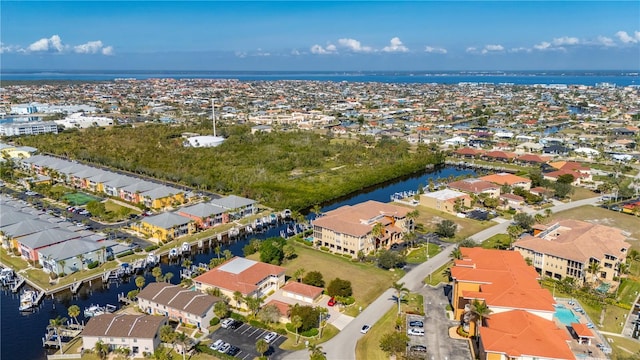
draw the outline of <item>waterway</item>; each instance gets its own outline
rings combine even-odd
[[[99,280],[93,282],[91,287],[84,283],[75,297],[69,292],[58,293],[52,298],[46,298],[34,313],[22,314],[18,311],[19,295],[11,293],[9,289],[3,288],[0,294],[0,359],[40,360],[46,359],[47,351],[42,346],[42,338],[49,320],[58,316],[69,318],[67,308],[72,305],[78,305],[81,311],[92,304],[117,304],[117,296],[121,293],[125,294],[137,288],[133,277],[127,280],[103,285]],[[417,190],[419,186],[426,186],[431,178],[436,184],[440,179],[475,174],[472,169],[459,169],[452,167],[445,167],[435,170],[431,170],[405,177],[363,190],[359,192],[324,205],[321,211],[329,211],[345,205],[351,205],[370,200],[389,202],[390,196],[397,192]],[[164,257],[162,267],[163,273],[173,272],[174,276],[171,281],[175,284],[179,283],[180,265],[175,262],[170,265]],[[246,239],[225,246],[222,250],[229,249],[235,255],[243,256],[242,249],[248,240]],[[279,235],[286,225],[280,225],[251,238],[263,239]],[[215,254],[209,251],[194,255],[192,259],[194,264],[207,263]],[[147,284],[156,280],[148,271],[144,275]],[[79,321],[86,321],[81,313]]]

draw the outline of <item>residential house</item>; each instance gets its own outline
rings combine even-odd
[[[515,153],[496,150],[497,151],[490,151],[483,154],[482,157],[489,160],[499,161],[506,162],[512,162],[517,156]]]
[[[197,204],[182,208],[176,211],[177,214],[192,219],[200,229],[205,229],[222,224],[229,223],[229,218],[228,211],[222,207],[209,203],[197,203]]]
[[[500,193],[500,186],[488,181],[480,180],[481,179],[469,178],[471,179],[466,179],[449,183],[447,187],[451,189],[460,191],[478,196],[482,194],[487,194],[488,197],[495,198],[499,197]]]
[[[213,311],[214,306],[218,302],[223,300],[220,298],[197,291],[192,290],[176,285],[160,282],[149,283],[137,296],[138,302],[138,307],[143,311],[151,315],[162,315],[182,324],[192,325],[200,329],[206,329],[209,325],[210,320],[216,316]]]
[[[621,230],[607,226],[576,220],[561,220],[534,236],[526,236],[515,242],[513,246],[523,257],[531,259],[534,267],[542,275],[560,280],[569,277],[573,278],[580,284],[586,282],[591,283],[597,280],[610,283],[618,281],[620,263],[626,262],[627,251],[630,246]]]
[[[160,331],[161,327],[167,324],[167,318],[161,316],[117,314],[105,314],[91,317],[81,333],[82,341],[82,347],[85,349],[94,349],[97,342],[101,342],[106,345],[112,350],[123,348],[129,349],[131,353],[132,357],[145,357],[153,354],[160,344]]]
[[[166,242],[184,235],[195,233],[195,223],[191,218],[169,212],[165,212],[157,215],[145,217],[138,223],[132,225],[132,228],[148,236],[153,237],[161,241]]]
[[[88,236],[72,239],[42,248],[37,251],[37,258],[44,271],[59,275],[63,273],[68,274],[88,268],[88,265],[94,262],[101,264],[114,256],[114,248],[118,246],[117,242],[105,239],[103,235],[94,234]]]
[[[413,219],[407,218],[408,208],[375,201],[368,201],[353,206],[347,205],[325,213],[322,217],[313,220],[314,234],[313,232],[314,243],[324,246],[333,252],[350,255],[355,259],[360,251],[366,254],[381,249],[387,249],[394,243],[400,242],[404,233],[411,231],[414,225]],[[382,225],[381,234],[374,234],[373,230],[377,223]]]
[[[222,294],[234,300],[234,294],[237,290],[244,297],[253,297],[260,298],[269,294],[281,288],[285,283],[285,268],[240,257],[235,257],[193,279],[196,289],[203,292],[210,288],[218,288]],[[238,305],[242,308],[247,309],[246,303],[242,302]]]
[[[420,195],[420,204],[427,207],[452,214],[458,213],[465,209],[471,207],[471,198],[468,194],[454,190],[447,189],[425,193]]]
[[[324,290],[323,288],[305,284],[294,281],[289,281],[282,289],[282,295],[290,298],[312,304],[317,302],[322,295]]]
[[[501,186],[503,185],[507,185],[511,187],[519,187],[525,190],[530,190],[532,182],[529,179],[512,174],[506,173],[503,172],[484,176],[479,178],[481,180],[488,181],[496,184]]]
[[[233,219],[241,218],[255,214],[258,210],[257,206],[257,202],[254,200],[241,197],[234,195],[230,195],[219,199],[214,199],[209,202],[213,205],[218,206],[228,211],[229,215]]]

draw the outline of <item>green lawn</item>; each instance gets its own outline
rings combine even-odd
[[[499,248],[499,245],[504,244],[509,244],[511,241],[511,237],[507,234],[496,234],[481,243],[481,247],[487,249],[494,249]]]
[[[395,324],[397,313],[397,307],[393,307],[379,320],[374,324],[368,324],[372,326],[368,333],[363,336],[357,343],[356,350],[356,359],[377,360],[389,360],[389,355],[382,351],[379,346],[380,341],[385,334],[390,332],[395,331]]]
[[[426,257],[427,249],[426,250],[427,244],[423,244],[420,246],[410,251],[406,258],[407,263],[416,264],[422,263],[426,261],[427,255]],[[441,251],[440,246],[430,243],[428,249],[429,257],[433,257]]]
[[[633,358],[632,355],[636,355],[635,359],[636,358],[640,358],[640,341],[629,338],[609,336],[606,338],[611,340],[609,343],[613,350],[613,354],[612,359],[616,360],[619,359],[623,359],[627,360]]]
[[[448,275],[445,275],[445,270],[454,264],[450,261],[434,271],[434,272],[426,277],[422,282],[429,285],[435,286],[443,282],[448,284],[449,280]]]
[[[446,219],[451,220],[458,225],[458,231],[456,232],[454,240],[461,240],[496,224],[491,221],[481,221],[464,218],[460,218],[454,215],[437,210],[428,208],[424,206],[418,206],[414,208],[419,211],[419,215],[416,219],[416,223],[422,223],[427,231],[433,231],[438,223]],[[412,209],[413,207],[406,206]]]
[[[573,186],[574,192],[568,197],[573,201],[575,201],[594,197],[598,195],[592,191],[581,187]]]
[[[619,289],[618,290],[617,297],[621,303],[627,304],[631,306],[634,302],[640,292],[640,282],[634,279],[630,278],[621,279],[622,281]]]

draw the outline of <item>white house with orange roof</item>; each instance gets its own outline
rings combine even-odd
[[[366,254],[381,249],[388,249],[392,244],[402,241],[403,234],[412,230],[414,225],[413,219],[408,218],[407,214],[411,211],[408,208],[391,204],[374,201],[368,201],[354,205],[347,205],[328,212],[313,221],[313,233],[314,243],[327,248],[331,251],[342,254],[348,254],[355,258],[361,250]],[[373,230],[376,224],[383,224],[383,233],[375,237]]]
[[[259,298],[279,289],[285,284],[285,268],[278,266],[248,259],[241,257],[235,257],[193,279],[196,289],[205,292],[210,288],[219,288],[222,294],[233,300],[235,291],[240,292],[243,297],[254,297]],[[240,307],[246,308],[246,303],[240,303]]]
[[[532,184],[531,180],[523,177],[508,173],[503,172],[484,176],[479,178],[481,180],[488,181],[496,184],[501,186],[506,185],[513,187],[519,187],[525,190],[529,190]]]

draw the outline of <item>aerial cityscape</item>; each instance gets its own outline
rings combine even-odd
[[[3,1],[0,24],[0,359],[312,359],[399,359],[464,360],[561,359],[640,360],[640,11],[637,1],[327,2],[183,2]]]

